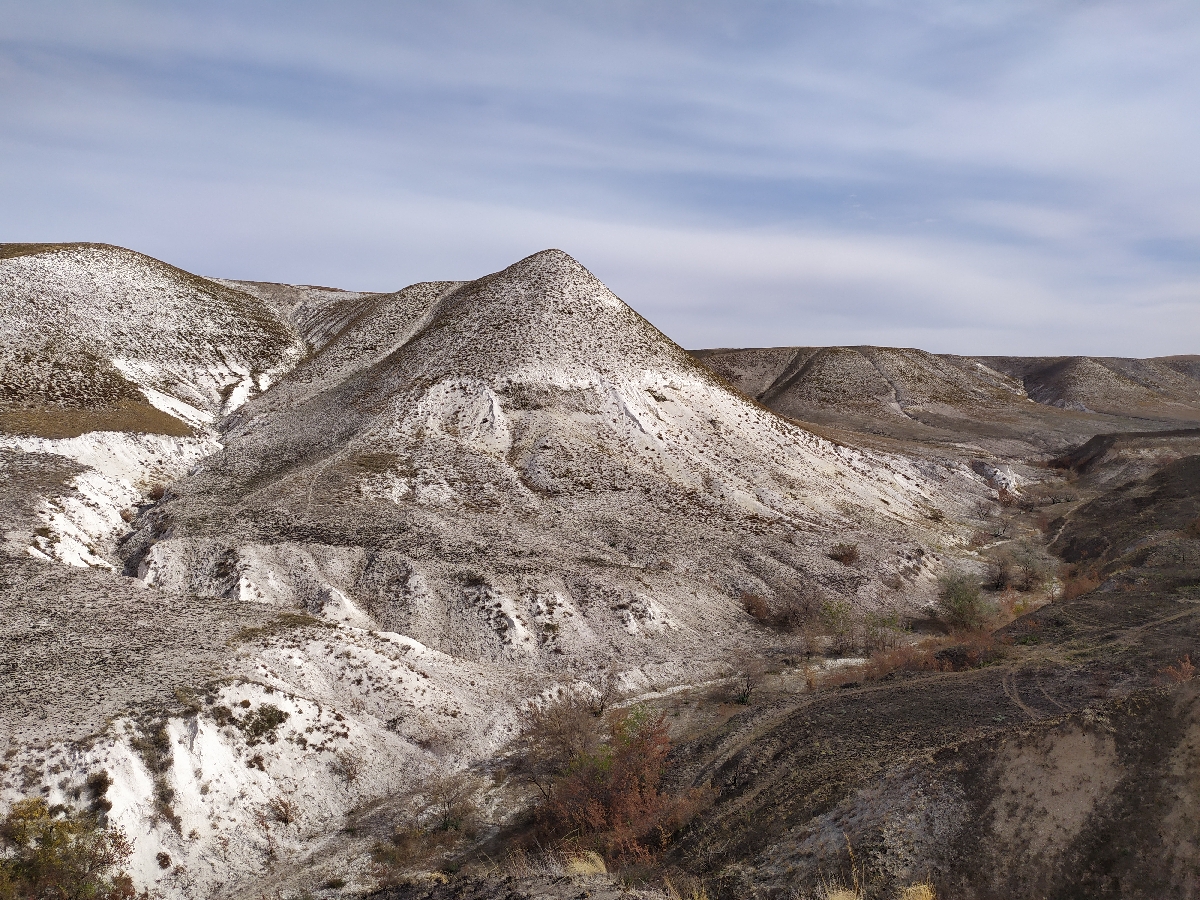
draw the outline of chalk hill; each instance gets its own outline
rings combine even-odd
[[[219,416],[264,389],[301,354],[298,335],[258,297],[221,283],[195,276],[139,253],[102,244],[0,244],[0,402],[8,411],[25,410],[24,423],[37,422],[28,411],[42,410],[58,425],[73,419],[83,423],[75,432],[90,430],[88,415],[65,410],[100,410],[149,402],[152,406],[193,426],[211,426]],[[147,427],[133,430],[152,430],[164,420],[151,414]]]
[[[874,603],[880,579],[898,570],[898,550],[936,537],[930,511],[945,500],[940,482],[900,459],[872,455],[821,439],[736,394],[629,308],[567,254],[552,249],[476,281],[419,284],[390,295],[346,299],[352,310],[328,306],[322,315],[342,323],[339,331],[271,391],[249,402],[227,421],[224,450],[176,487],[126,547],[128,571],[190,593],[265,599],[400,631],[444,651],[479,658],[541,658],[547,665],[598,665],[612,657],[680,666],[682,645],[701,655],[718,652],[747,627],[738,597],[745,593],[772,595],[812,584],[860,603]],[[852,576],[826,555],[832,543],[860,542],[864,561]],[[928,569],[913,576],[927,594],[938,564],[930,556]]]

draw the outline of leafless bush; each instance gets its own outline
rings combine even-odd
[[[595,687],[596,693],[591,699],[590,708],[593,716],[599,717],[603,715],[608,708],[620,696],[619,681],[616,671],[611,669],[601,675]]]
[[[417,811],[417,824],[427,831],[468,831],[474,826],[478,810],[472,799],[479,787],[478,780],[468,772],[444,772],[427,779],[421,788],[419,796],[420,804]]]
[[[764,660],[745,652],[734,660],[733,690],[732,695],[735,702],[748,705],[752,696],[764,681],[767,669]]]
[[[330,763],[330,770],[348,784],[355,782],[360,776],[362,768],[362,760],[348,751],[340,751]]]
[[[1013,520],[1008,516],[999,516],[991,520],[988,526],[988,531],[993,538],[1000,539],[1007,537],[1013,532]]]
[[[1006,551],[997,554],[990,560],[985,586],[992,590],[1001,591],[1012,589],[1021,592],[1028,592],[1036,589],[1046,582],[1046,573],[1044,567],[1028,553]]]
[[[820,621],[821,603],[817,592],[811,588],[803,587],[779,592],[772,614],[772,622],[785,630],[799,630],[813,627]]]
[[[574,693],[561,697],[557,702],[541,706],[530,706],[523,714],[523,725],[512,760],[514,774],[533,785],[545,799],[549,797],[556,779],[563,776],[574,759],[594,753],[601,742],[602,726],[589,703]]]

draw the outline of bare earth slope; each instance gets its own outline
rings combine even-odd
[[[53,402],[91,407],[144,394],[155,405],[194,424],[207,424],[261,390],[300,353],[296,336],[258,297],[190,274],[140,254],[107,245],[69,244],[65,245],[0,245],[0,308],[4,309],[0,380],[4,402],[25,405]]]
[[[479,281],[418,284],[390,295],[198,278],[129,251],[93,245],[7,247],[0,265],[11,410],[58,410],[75,432],[7,434],[0,449],[7,646],[4,674],[0,795],[6,803],[33,790],[62,803],[99,767],[113,778],[111,818],[136,837],[133,870],[139,883],[171,896],[242,896],[265,885],[312,885],[349,866],[350,888],[369,885],[368,837],[343,836],[337,826],[356,807],[402,802],[428,778],[492,760],[512,736],[519,703],[567,684],[584,691],[609,669],[624,693],[664,689],[722,672],[730,651],[759,643],[740,598],[808,591],[861,608],[926,604],[939,574],[969,533],[952,521],[988,486],[962,461],[912,463],[821,439],[729,390],[560,251],[546,251]],[[135,402],[187,423],[179,436],[119,425],[109,412]],[[851,568],[827,556],[834,543],[858,543],[862,559]],[[269,811],[290,803],[286,823]]]
[[[1194,357],[1170,357],[1161,359],[974,357],[939,355],[912,349],[869,347],[799,348],[695,350],[693,355],[734,387],[784,416],[804,422],[930,446],[956,447],[1009,458],[1022,457],[1043,461],[1099,433],[1192,426],[1200,416],[1200,382]]]
[[[179,485],[126,547],[128,570],[160,585],[211,595],[262,598],[316,610],[340,597],[381,627],[403,632],[444,651],[476,658],[541,660],[540,665],[598,667],[610,659],[648,660],[674,668],[684,646],[700,657],[719,655],[742,627],[741,592],[773,595],[802,581],[870,606],[911,542],[943,543],[928,513],[942,501],[940,480],[971,476],[942,470],[923,473],[902,461],[870,455],[814,437],[727,390],[565,254],[549,250],[477,282],[418,285],[372,301],[283,384],[240,410],[225,434],[225,449]],[[865,561],[852,577],[826,554],[833,542],[861,541]]]
[[[712,897],[787,897],[842,872],[847,835],[870,872],[869,897],[885,897],[926,876],[947,896],[1184,896],[1194,869],[1195,691],[1154,685],[1163,667],[1194,650],[1197,570],[1196,359],[975,359],[880,347],[682,351],[561,250],[541,252],[476,281],[423,283],[385,294],[199,278],[133,252],[97,245],[6,245],[0,249],[3,433],[0,440],[0,808],[30,794],[70,805],[100,768],[112,778],[110,819],[133,837],[136,882],[168,897],[353,896],[377,884],[371,852],[434,786],[471,769],[489,841],[518,829],[528,790],[503,777],[521,705],[573,690],[589,696],[606,677],[627,698],[669,711],[676,744],[670,783],[711,788],[714,803],[671,848],[664,860],[706,880]],[[939,576],[951,568],[978,574],[1009,551],[1048,561],[1056,550],[1094,590],[1066,595],[996,631],[995,652],[977,669],[908,671],[822,688],[849,660],[803,656],[827,645],[752,618],[746,604],[806,596],[828,617],[883,611],[924,628]],[[390,896],[621,896],[621,887],[602,878],[497,880],[479,859],[469,878],[396,889]],[[759,655],[776,669],[750,703],[726,703],[730,662]],[[1054,569],[1044,567],[1040,603],[1058,595]]]

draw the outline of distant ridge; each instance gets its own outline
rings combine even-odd
[[[102,244],[0,244],[0,402],[27,409],[47,404],[101,410],[127,400],[147,401],[158,409],[193,426],[208,426],[287,370],[303,351],[295,332],[256,297],[223,284],[193,275],[134,251]]]

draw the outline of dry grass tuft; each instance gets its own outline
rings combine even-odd
[[[1002,656],[1002,649],[989,632],[980,630],[926,639],[919,643],[877,650],[862,664],[840,667],[821,675],[812,674],[809,678],[809,689],[836,688],[860,683],[884,680],[897,673],[965,671],[990,664]]]
[[[859,560],[859,551],[858,544],[844,543],[840,543],[831,548],[828,555],[831,559],[848,566],[853,564]]]
[[[1061,596],[1062,600],[1071,600],[1087,594],[1096,589],[1102,584],[1103,580],[1097,573],[1091,572],[1076,575],[1068,578],[1064,584]]]
[[[664,889],[668,900],[709,900],[709,895],[703,882],[690,876],[677,876],[674,883],[669,879],[664,878]]]

